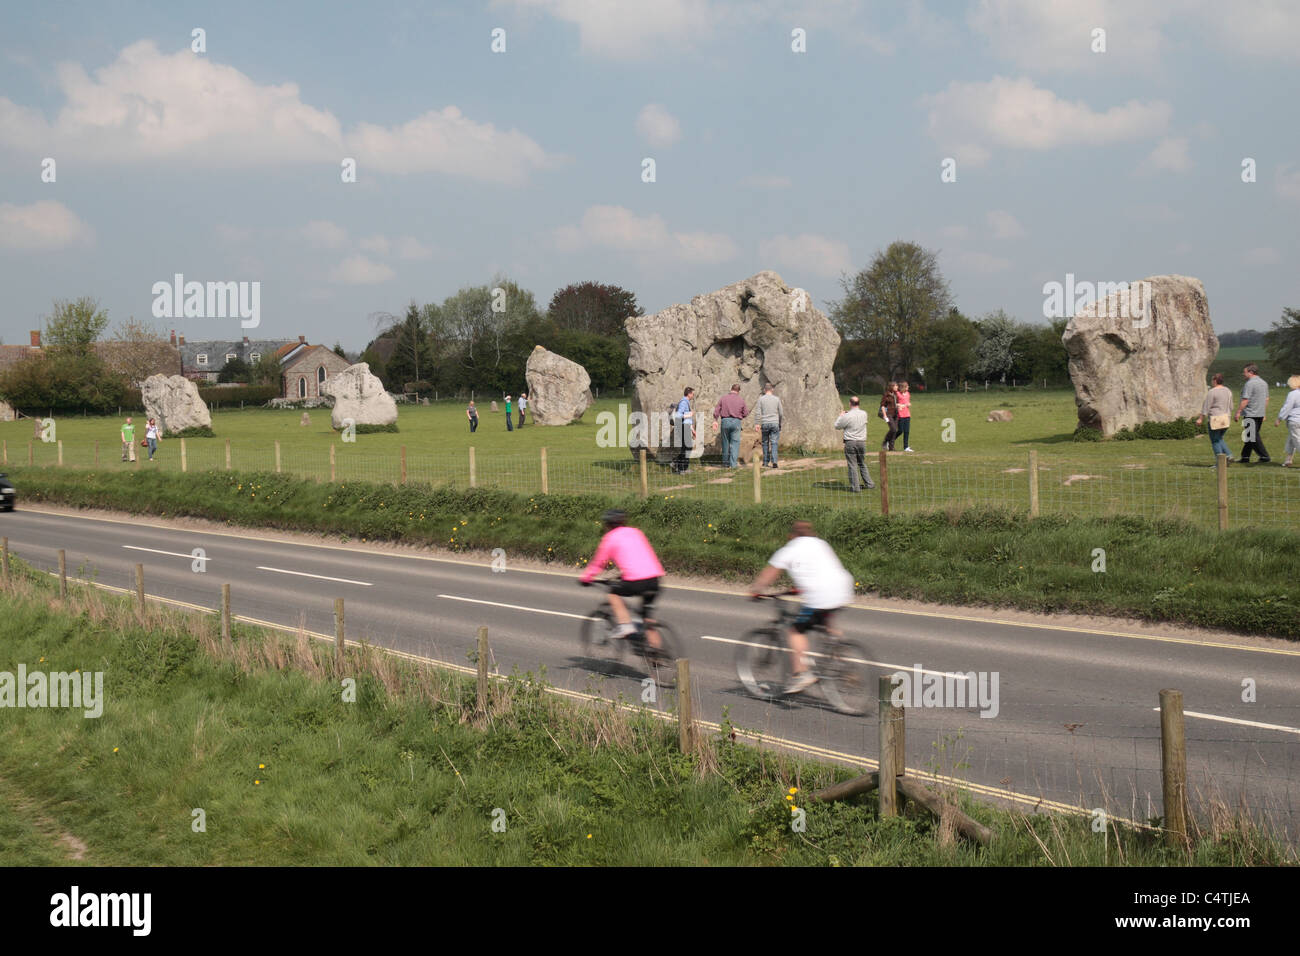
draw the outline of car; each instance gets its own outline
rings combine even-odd
[[[15,506],[16,492],[6,473],[0,473],[0,510],[9,511],[13,511]]]

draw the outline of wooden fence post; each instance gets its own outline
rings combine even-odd
[[[58,556],[59,580],[59,594],[61,599],[66,599],[67,595],[66,553],[64,549],[58,549]]]
[[[488,663],[489,655],[488,630],[487,626],[479,626],[477,634],[477,708],[479,714],[486,715],[487,711],[488,691]]]
[[[0,553],[2,553],[2,566],[3,576],[7,585],[10,575],[10,567],[8,539],[6,535],[0,542]]]
[[[641,498],[648,498],[647,448],[641,447],[639,451],[639,462],[640,478]]]
[[[29,440],[29,446],[28,465],[31,466],[34,464],[33,442]]]
[[[677,676],[676,686],[679,720],[679,747],[683,753],[692,753],[694,749],[695,727],[693,717],[693,700],[691,688],[689,659],[681,658],[676,660]]]
[[[882,515],[887,517],[889,514],[889,492],[888,475],[887,452],[882,448],[879,453],[878,460],[879,464],[881,499],[881,511]]]
[[[231,588],[229,583],[223,583],[221,590],[221,637],[223,645],[228,648],[232,646],[231,611]]]
[[[1039,482],[1037,454],[1037,450],[1030,450],[1028,463],[1030,507],[1030,517],[1035,518],[1039,516]]]
[[[469,488],[476,488],[476,469],[475,450],[474,446],[469,446]]]
[[[540,450],[541,484],[541,494],[549,494],[548,466],[547,459],[547,449],[543,446]]]
[[[1227,530],[1229,525],[1228,501],[1227,456],[1221,454],[1216,457],[1217,481],[1218,522],[1219,530]]]
[[[761,504],[761,475],[760,458],[756,455],[752,455],[753,488],[754,504]]]
[[[1161,754],[1165,833],[1167,842],[1174,847],[1187,846],[1186,751],[1182,692],[1178,690],[1163,689],[1159,692],[1161,731]]]
[[[226,438],[224,443],[225,471],[231,471],[231,442],[230,438]]]
[[[336,482],[336,447],[332,442],[329,448],[329,479],[331,484]]]
[[[407,468],[406,447],[404,444],[400,446],[400,484],[405,485],[407,481]]]
[[[275,458],[275,473],[281,473],[281,450],[280,443],[277,439],[274,444]]]
[[[183,436],[180,440],[180,452],[181,468],[182,472],[187,472],[187,451],[186,440]]]
[[[62,468],[63,465],[63,443],[61,439],[57,441],[57,465]]]
[[[335,632],[335,661],[336,667],[342,663],[345,647],[345,619],[344,600],[341,596],[334,600]]]
[[[141,618],[143,618],[145,611],[144,569],[143,564],[137,563],[135,567],[136,592],[137,602],[137,611]]]
[[[896,739],[894,730],[896,718],[896,709],[892,703],[892,693],[894,680],[893,676],[880,676],[878,684],[879,797],[879,814],[881,818],[896,816],[898,809],[896,779],[899,760],[896,751]]]

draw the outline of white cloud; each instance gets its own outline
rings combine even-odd
[[[344,228],[332,222],[323,220],[312,220],[298,230],[298,235],[311,245],[322,248],[338,248],[346,242],[347,233]]]
[[[19,251],[39,252],[54,251],[77,243],[93,243],[94,231],[64,204],[53,200],[41,200],[25,206],[0,202],[0,248]]]
[[[395,271],[385,264],[375,262],[361,255],[356,255],[343,260],[333,271],[331,277],[332,281],[344,284],[373,284],[388,281],[395,276]]]
[[[788,188],[792,185],[792,181],[789,177],[769,174],[752,174],[741,180],[742,185],[759,189],[779,189]]]
[[[246,243],[254,237],[255,232],[252,228],[231,225],[226,223],[218,223],[214,230],[218,239],[223,242],[234,244]]]
[[[510,4],[519,9],[538,11],[577,26],[582,52],[615,59],[642,60],[663,56],[663,51],[691,46],[704,39],[718,17],[718,11],[706,0],[510,0]]]
[[[1185,137],[1167,137],[1162,139],[1142,163],[1142,168],[1149,171],[1162,171],[1185,172],[1191,169],[1192,163],[1188,152],[1189,140]]]
[[[1012,266],[1012,261],[983,252],[971,251],[963,251],[955,254],[955,260],[960,267],[973,272],[995,272],[1004,271]]]
[[[994,239],[1011,239],[1023,237],[1026,233],[1023,227],[1012,214],[1004,210],[993,210],[988,213],[986,218]]]
[[[944,238],[954,240],[961,240],[967,238],[970,232],[969,227],[958,224],[941,227],[940,233]]]
[[[1300,55],[1300,6],[1290,0],[1235,0],[1229,5],[1216,0],[1200,0],[1197,6],[1210,42],[1224,45],[1231,51],[1243,56],[1259,58],[1295,58]]]
[[[980,0],[966,17],[971,30],[983,36],[994,55],[1027,69],[1056,72],[1092,68],[1131,70],[1150,68],[1166,47],[1163,26],[1170,17],[1170,4],[1148,0],[1073,0],[1067,3],[1038,0]],[[1105,28],[1107,52],[1094,54],[1092,32],[1096,28]]]
[[[638,134],[650,145],[657,148],[667,148],[681,139],[681,129],[678,120],[661,104],[651,103],[642,108],[636,119],[635,127]]]
[[[1143,103],[1133,100],[1102,112],[1093,111],[1085,102],[1060,100],[1052,91],[1038,87],[1029,78],[1011,79],[999,76],[987,82],[952,82],[943,92],[922,96],[922,104],[928,111],[930,134],[957,160],[977,166],[988,160],[992,146],[1042,150],[1068,145],[1095,146],[1159,135],[1168,125],[1171,106],[1162,100]]]
[[[375,235],[374,236],[366,237],[359,241],[359,247],[366,252],[385,257],[389,255],[391,247],[391,242],[385,235]]]
[[[703,264],[721,262],[736,257],[738,250],[734,242],[725,234],[697,232],[671,232],[660,215],[640,217],[624,206],[589,206],[579,224],[559,227],[553,233],[554,242],[561,251],[574,252],[593,247],[599,247],[659,259],[685,261]]]
[[[90,75],[77,63],[61,63],[56,73],[64,101],[53,123],[37,112],[0,96],[0,143],[28,150],[36,142],[50,155],[75,154],[85,162],[123,163],[176,158],[205,167],[243,167],[323,162],[337,167],[344,157],[356,158],[361,176],[369,170],[397,173],[432,172],[507,184],[523,183],[530,173],[558,162],[525,134],[472,120],[450,105],[391,128],[365,122],[346,132],[334,114],[303,103],[297,84],[262,85],[236,69],[186,50],[164,55],[151,40],[142,40],[125,47],[114,62]]]
[[[819,276],[836,276],[852,269],[852,260],[848,245],[844,242],[813,234],[802,234],[794,237],[781,235],[759,242],[759,258],[765,262],[770,262]]]
[[[432,258],[435,249],[422,243],[413,236],[404,236],[392,240],[380,233],[360,240],[359,246],[362,250],[379,256],[386,257],[392,254],[403,260],[420,260]]]
[[[1275,175],[1275,187],[1278,194],[1286,198],[1300,200],[1300,167],[1284,164],[1276,168]]]
[[[1251,265],[1275,265],[1281,261],[1281,257],[1276,249],[1269,247],[1259,247],[1248,250],[1242,254],[1242,262]]]

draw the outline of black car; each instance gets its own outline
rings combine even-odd
[[[7,474],[0,473],[0,510],[9,511],[14,511],[16,494],[13,486],[8,478]]]

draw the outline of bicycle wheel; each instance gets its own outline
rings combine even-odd
[[[608,605],[603,605],[590,613],[582,622],[580,628],[580,644],[582,657],[590,659],[611,659],[618,660],[622,656],[624,641],[613,637],[616,625]]]
[[[862,715],[867,713],[876,697],[875,666],[870,663],[871,655],[865,645],[856,640],[839,640],[826,643],[825,657],[819,660],[817,665],[822,677],[823,692],[828,702],[838,712],[850,715]]]
[[[647,626],[657,631],[661,643],[659,648],[654,648],[649,645],[648,639],[642,636],[641,651],[648,673],[661,687],[673,687],[676,682],[676,660],[683,655],[681,640],[672,627],[663,621],[651,621]]]
[[[781,697],[789,678],[790,658],[780,630],[774,627],[753,629],[746,633],[737,649],[736,658],[737,675],[747,691],[752,695],[761,699],[772,700]]]

